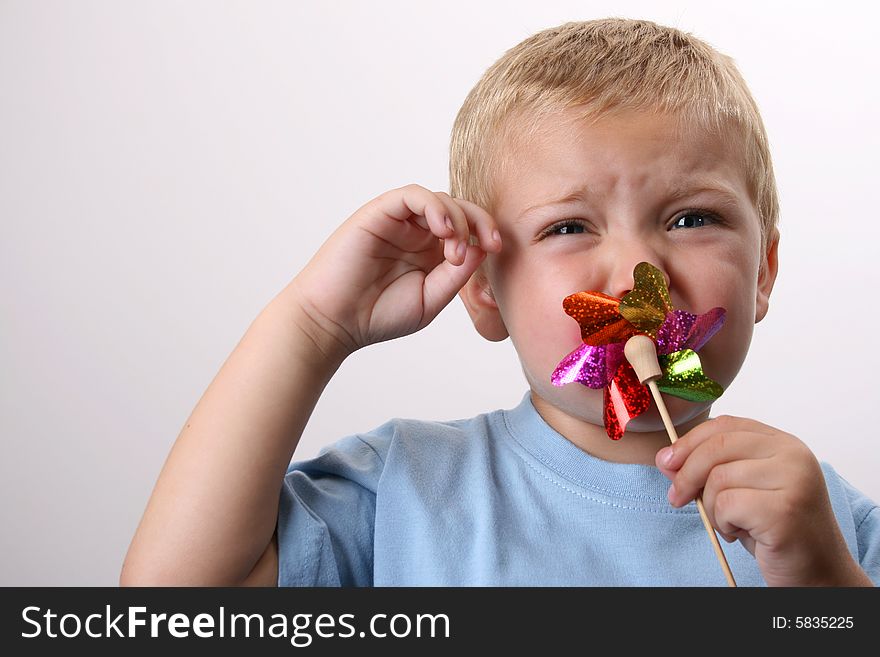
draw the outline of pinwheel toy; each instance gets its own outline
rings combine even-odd
[[[663,273],[648,262],[640,262],[633,271],[634,288],[621,299],[598,292],[581,292],[568,296],[563,303],[564,311],[578,321],[584,343],[561,361],[551,376],[552,383],[557,386],[576,381],[592,388],[604,388],[604,421],[606,432],[611,439],[620,439],[629,421],[648,409],[652,393],[671,442],[675,443],[678,437],[661,395],[661,391],[693,401],[712,401],[722,395],[723,387],[705,376],[696,350],[703,346],[722,326],[726,311],[718,306],[700,316],[672,308]],[[695,502],[729,586],[736,587],[736,582],[698,494]]]
[[[642,385],[624,354],[626,340],[635,335],[647,335],[656,345],[662,376],[655,382],[661,391],[692,401],[713,401],[723,393],[723,387],[703,374],[701,363],[696,353],[722,326],[726,311],[719,306],[699,316],[680,310],[673,310],[663,274],[650,263],[642,262],[635,266],[633,274],[634,288],[621,299],[598,292],[580,292],[564,298],[563,309],[580,324],[583,344],[566,356],[557,366],[551,377],[553,385],[561,386],[575,381],[594,389],[604,388],[604,425],[609,438],[616,440],[621,438],[629,421],[647,411],[651,397],[646,387]]]

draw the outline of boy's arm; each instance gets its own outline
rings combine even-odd
[[[277,579],[277,548],[273,534],[277,517],[280,484],[304,428],[324,388],[345,357],[345,350],[329,341],[299,310],[290,285],[259,314],[197,404],[167,459],[123,565],[120,581],[121,585],[201,585],[274,584]]]
[[[242,583],[242,586],[257,587],[263,587],[276,586],[278,581],[279,558],[278,553],[277,532],[272,537],[266,550],[260,558],[251,572]]]
[[[290,284],[260,313],[199,401],[169,454],[125,560],[120,578],[121,585],[229,585],[276,582],[278,559],[275,532],[282,481],[296,445],[324,387],[347,356],[367,345],[413,333],[430,323],[463,286],[489,251],[500,252],[501,244],[494,219],[479,206],[414,184],[384,193],[361,208],[340,226]],[[471,235],[477,235],[481,245],[468,245]]]

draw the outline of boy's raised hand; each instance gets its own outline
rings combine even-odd
[[[476,204],[412,184],[382,194],[361,207],[336,230],[287,288],[308,325],[305,329],[323,350],[331,350],[343,358],[361,347],[413,333],[428,325],[459,291],[489,252],[500,252],[502,242],[494,219]],[[480,246],[468,245],[471,234],[477,237]]]
[[[820,465],[808,447],[796,437],[751,419],[724,415],[707,421],[695,427],[674,444],[657,451],[657,467],[672,481],[668,497],[673,506],[681,506],[693,500],[701,489],[704,506],[711,522],[728,542],[738,539],[755,557],[768,586],[840,585],[873,585],[849,552],[833,512]]]

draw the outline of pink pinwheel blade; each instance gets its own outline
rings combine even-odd
[[[573,382],[579,382],[594,388],[599,388],[606,384],[598,381],[604,372],[604,364],[605,360],[603,348],[583,344],[567,355],[557,366],[551,376],[551,381],[554,386],[561,386]]]
[[[623,343],[612,343],[607,345],[595,346],[583,344],[566,356],[557,366],[551,376],[552,385],[560,386],[573,382],[578,382],[591,388],[598,389],[607,385],[612,380],[613,375],[625,358],[624,354]]]

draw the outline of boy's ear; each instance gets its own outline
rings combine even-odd
[[[778,229],[775,229],[769,240],[766,254],[764,255],[763,268],[758,279],[757,290],[755,323],[759,322],[766,316],[769,306],[769,298],[778,273],[778,247],[780,236]]]
[[[489,282],[482,267],[479,267],[460,291],[459,294],[467,310],[478,333],[487,340],[495,342],[505,340],[509,335],[502,319]]]

